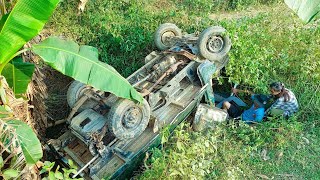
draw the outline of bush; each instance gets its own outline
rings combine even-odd
[[[231,178],[242,179],[254,179],[261,169],[258,167],[252,167],[252,165],[260,165],[264,158],[270,158],[267,154],[279,153],[294,143],[299,139],[296,135],[302,132],[302,124],[293,119],[288,121],[282,120],[281,121],[273,119],[263,124],[252,125],[250,126],[241,122],[238,128],[233,124],[226,125],[221,123],[214,131],[208,131],[204,133],[193,132],[190,127],[185,124],[180,125],[170,140],[165,144],[165,148],[162,150],[155,149],[152,151],[153,155],[149,162],[149,166],[140,177],[142,179],[149,179],[152,177],[157,177],[161,179],[171,178],[174,179],[195,179],[199,178],[214,179],[227,179]],[[271,161],[278,157],[271,157]],[[266,152],[265,156],[262,151]]]

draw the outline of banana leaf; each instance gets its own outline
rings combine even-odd
[[[320,0],[285,0],[285,2],[289,8],[291,8],[303,21],[307,23],[314,19],[317,14],[319,13],[320,9]]]
[[[2,73],[6,80],[9,86],[13,91],[17,97],[21,97],[26,91],[29,83],[31,80],[34,70],[35,66],[31,63],[27,63],[22,61],[22,58],[19,57],[8,63],[4,68]]]
[[[18,176],[19,175],[19,171],[18,171],[14,169],[7,169],[5,170],[4,170],[3,174],[3,178],[6,179],[12,179]]]
[[[8,16],[5,22],[0,30],[0,74],[6,64],[14,57],[16,52],[28,41],[38,34],[53,12],[59,1],[60,0],[18,0],[14,7]]]
[[[37,54],[48,64],[55,69],[66,75],[71,77],[81,82],[89,85],[103,91],[110,92],[116,95],[116,96],[142,102],[142,98],[141,94],[136,91],[124,77],[123,77],[111,66],[98,60],[98,50],[94,47],[83,45],[80,46],[76,43],[72,41],[59,39],[58,37],[50,37],[45,40],[39,44],[35,44],[32,48],[33,52]]]
[[[9,13],[4,15],[3,15],[0,20],[0,30],[1,30],[5,23],[9,15]]]
[[[21,147],[23,153],[26,161],[29,164],[34,164],[39,160],[42,158],[43,154],[40,141],[39,140],[36,135],[30,127],[25,123],[21,121],[17,120],[11,120],[6,122],[9,125],[16,129],[16,133],[18,138],[18,142]]]

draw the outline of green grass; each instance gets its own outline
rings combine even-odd
[[[201,31],[209,26],[220,25],[227,29],[233,44],[230,53],[230,61],[227,67],[227,73],[232,81],[241,84],[243,88],[249,88],[259,92],[267,92],[267,84],[274,80],[283,81],[296,95],[300,104],[300,111],[290,120],[274,121],[265,122],[253,127],[242,124],[237,128],[230,126],[221,125],[216,130],[202,134],[191,131],[187,124],[179,128],[164,146],[162,150],[155,149],[152,156],[148,161],[144,171],[138,178],[145,179],[166,178],[177,179],[186,178],[231,179],[254,179],[266,177],[277,179],[318,179],[320,172],[319,154],[320,118],[320,28],[319,23],[304,24],[284,5],[278,1],[248,0],[237,1],[233,0],[226,1],[218,0],[213,3],[204,1],[177,0],[105,1],[101,0],[89,1],[83,14],[77,15],[77,0],[62,1],[47,27],[54,35],[65,36],[80,43],[94,46],[99,49],[100,59],[115,67],[122,75],[126,77],[143,65],[144,58],[147,54],[156,49],[153,43],[153,33],[161,23],[169,22],[174,23],[186,32]],[[264,160],[260,153],[265,149],[270,160]]]
[[[88,2],[84,13],[78,16],[77,13],[77,0],[62,1],[50,21],[47,25],[47,29],[51,29],[53,35],[65,36],[80,43],[90,45],[98,48],[100,53],[100,59],[115,67],[122,75],[127,76],[142,66],[145,56],[155,49],[153,42],[153,34],[158,26],[162,23],[169,22],[175,23],[185,31],[190,32],[197,30],[199,31],[215,22],[206,17],[214,8],[226,10],[233,9],[231,4],[242,7],[247,4],[255,4],[261,2],[259,1],[246,0],[237,2],[233,0],[228,3],[225,1],[219,1],[212,3],[201,1],[195,1],[163,0],[159,1],[153,0],[127,1],[109,1],[97,0]],[[261,1],[262,2],[275,2],[275,0],[270,1]]]
[[[153,149],[154,156],[148,162],[145,170],[139,177],[139,179],[159,179],[186,179],[190,178],[223,179],[256,179],[260,177],[266,177],[278,179],[317,179],[320,173],[319,169],[320,163],[318,160],[320,151],[319,144],[319,128],[315,128],[316,134],[306,133],[304,128],[306,124],[300,122],[294,119],[278,121],[273,120],[254,126],[249,126],[245,124],[240,124],[239,128],[231,125],[220,125],[213,131],[209,131],[205,133],[192,132],[188,126],[183,125],[179,128],[165,145],[163,150]],[[266,150],[266,157],[261,153]]]

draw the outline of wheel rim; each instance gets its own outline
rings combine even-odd
[[[219,36],[213,36],[211,37],[210,37],[207,43],[207,47],[208,51],[213,52],[211,53],[216,53],[220,52],[223,48],[224,44],[223,38]]]
[[[128,129],[134,129],[139,126],[143,118],[143,114],[142,110],[138,107],[134,106],[126,110],[124,113],[122,120],[123,127],[127,128]]]
[[[164,45],[169,46],[173,44],[173,43],[169,41],[171,40],[167,40],[171,38],[169,37],[174,37],[175,35],[175,33],[171,31],[167,31],[163,33],[161,37],[161,40]]]

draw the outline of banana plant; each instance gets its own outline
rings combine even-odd
[[[18,176],[25,167],[36,163],[43,155],[41,144],[35,133],[33,131],[27,124],[21,121],[14,118],[13,114],[9,112],[2,106],[0,106],[0,137],[1,141],[0,152],[0,176],[2,176],[6,179],[11,179]]]
[[[34,66],[23,62],[18,60],[14,61],[10,64],[9,63],[13,58],[25,51],[27,51],[27,49],[19,51],[24,44],[30,40],[39,33],[52,14],[57,5],[60,0],[18,0],[11,12],[8,13],[3,16],[0,21],[0,75],[6,75],[9,84],[13,89],[16,94],[19,95],[25,91],[27,87],[27,85],[31,78]],[[2,73],[5,68],[5,74]]]
[[[22,152],[24,161],[28,164],[35,164],[42,156],[42,150],[40,142],[31,128],[23,122],[18,120],[13,120],[14,115],[7,103],[7,99],[5,90],[6,80],[2,75],[6,76],[10,87],[12,87],[15,93],[19,94],[25,91],[30,80],[34,69],[34,65],[22,62],[23,61],[17,57],[14,61],[10,61],[26,50],[19,51],[24,44],[38,34],[50,17],[60,0],[18,0],[11,12],[1,15],[0,26],[0,96],[3,105],[0,108],[0,112],[1,118],[0,122],[2,134],[0,143],[9,145],[14,140],[13,148],[18,148],[18,150]],[[9,153],[13,156],[17,150],[3,149],[1,152],[5,151]],[[6,13],[4,1],[1,1],[1,13]],[[10,136],[5,136],[6,132],[13,134],[13,138],[7,138]]]
[[[291,8],[304,22],[308,23],[317,17],[317,15],[320,11],[320,0],[285,0],[285,2],[289,8]]]

